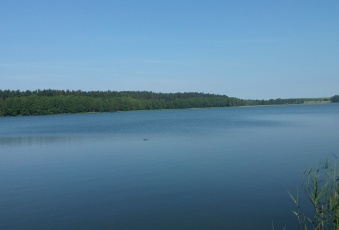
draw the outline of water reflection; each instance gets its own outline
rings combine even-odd
[[[99,134],[93,135],[84,135],[78,134],[80,135],[46,135],[44,136],[40,135],[22,136],[0,137],[0,147],[6,148],[7,147],[33,146],[35,146],[61,144],[69,145],[74,144],[79,144],[91,142],[92,143],[99,142],[113,142],[136,141],[142,141],[149,138],[138,135],[140,136],[133,136],[119,135],[121,136],[115,135],[103,135]]]
[[[77,136],[17,136],[13,137],[0,137],[0,146],[13,147],[25,145],[31,146],[32,145],[37,145],[61,143],[69,143],[77,141],[83,141],[85,137]]]

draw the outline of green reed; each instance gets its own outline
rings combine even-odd
[[[306,195],[312,207],[313,213],[310,217],[302,212],[299,200],[299,194],[298,189],[294,197],[290,192],[289,194],[297,208],[293,212],[297,218],[298,224],[298,229],[308,230],[306,229],[323,230],[339,230],[339,173],[338,160],[336,157],[332,162],[328,160],[319,164],[315,169],[311,167],[304,172],[303,187]]]

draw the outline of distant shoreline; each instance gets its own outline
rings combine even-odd
[[[89,112],[69,113],[65,113],[49,114],[29,115],[30,116],[44,116],[63,115],[68,115],[85,114],[83,115],[90,114],[95,114],[114,113],[123,113],[138,112],[157,111],[162,111],[181,110],[194,110],[211,109],[229,108],[227,109],[235,108],[240,108],[269,107],[288,106],[298,106],[318,105],[322,105],[337,104],[335,103],[327,102],[329,103],[314,103],[294,104],[288,104],[268,105],[256,105],[242,106],[222,107],[214,107],[194,108],[172,109],[162,109],[142,110],[129,110],[123,111],[103,112]],[[27,117],[29,116],[17,115],[15,116],[0,116],[0,120],[1,118],[2,117]]]
[[[243,99],[223,95],[199,93],[195,92],[179,93],[157,93],[145,91],[124,91],[120,92],[112,91],[83,91],[55,90],[47,89],[49,90],[21,91],[0,90],[0,116],[27,116],[42,115],[65,114],[94,113],[153,110],[214,108],[227,107],[261,106],[276,105],[311,104],[327,104],[331,102],[334,97],[330,98],[299,98],[259,100]]]

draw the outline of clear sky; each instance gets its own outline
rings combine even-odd
[[[177,92],[200,92],[222,94],[247,99],[257,99],[332,96],[339,93],[339,0],[333,0],[249,0],[245,1],[209,0],[60,0],[53,1],[38,0],[2,0],[0,6],[0,89],[23,90],[48,89],[95,90]]]

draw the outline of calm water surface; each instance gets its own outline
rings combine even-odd
[[[277,230],[286,225],[288,229],[296,229],[295,219],[291,211],[294,207],[286,191],[295,191],[300,182],[303,170],[312,164],[325,159],[332,154],[339,154],[339,104],[317,105],[280,106],[152,111],[113,113],[0,118],[0,229],[261,229],[270,229],[273,220]]]

